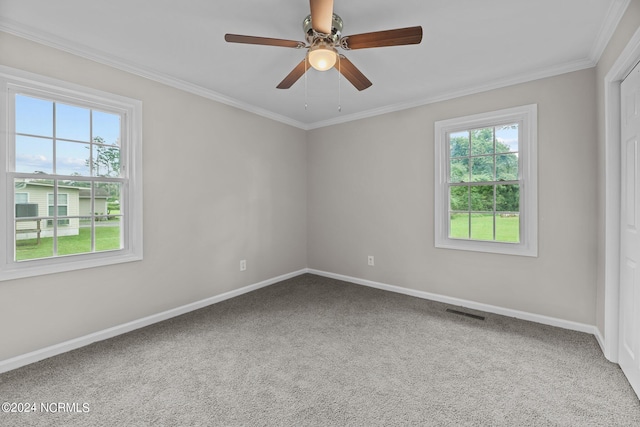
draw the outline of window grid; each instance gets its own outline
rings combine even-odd
[[[498,144],[497,129],[506,128],[521,129],[521,123],[509,123],[511,124],[471,129],[447,133],[446,141],[450,148],[448,164],[449,168],[448,177],[449,210],[448,233],[449,238],[456,239],[474,239],[474,216],[491,216],[491,233],[490,238],[480,238],[476,240],[500,241],[507,243],[518,243],[520,239],[520,227],[518,227],[518,236],[510,241],[501,239],[497,235],[497,215],[519,216],[521,210],[499,210],[497,204],[498,186],[518,186],[522,183],[520,179],[509,179],[498,178],[499,173],[498,169],[499,159],[507,156],[518,157],[518,150],[512,150],[510,146]],[[474,209],[472,198],[474,192],[473,188],[491,187],[491,209]],[[467,189],[467,209],[453,209],[451,198],[455,187]],[[467,226],[466,235],[461,235],[459,230],[455,236],[452,232],[452,219],[456,215],[467,215]],[[460,155],[454,152],[452,135],[466,134],[467,150]],[[460,180],[453,179],[452,165],[454,162],[466,164],[468,172],[466,179],[462,176]],[[478,141],[474,142],[473,136],[485,132],[490,129],[491,135],[491,144],[489,148],[480,146]],[[475,163],[481,164],[488,162],[491,166],[491,176],[478,178],[475,172]],[[520,139],[518,131],[517,143]],[[460,136],[455,138],[461,140]]]
[[[96,252],[95,201],[95,188],[98,180],[102,183],[117,183],[122,187],[126,180],[123,176],[123,171],[120,164],[115,177],[101,175],[99,165],[95,160],[95,153],[103,149],[107,150],[116,149],[120,159],[120,146],[115,144],[105,144],[103,139],[99,136],[94,134],[94,112],[99,111],[87,105],[77,105],[67,102],[59,102],[50,97],[35,95],[28,91],[15,91],[13,103],[17,103],[18,97],[29,99],[51,102],[51,136],[28,132],[15,132],[14,146],[17,146],[19,137],[38,138],[45,141],[50,141],[52,147],[51,174],[42,175],[36,171],[32,172],[16,172],[17,159],[10,166],[9,176],[16,182],[21,181],[27,183],[36,180],[40,180],[45,176],[48,181],[52,182],[53,191],[51,195],[52,205],[47,199],[47,216],[39,216],[34,220],[46,220],[47,226],[52,227],[52,257],[60,256],[58,248],[60,234],[58,226],[69,226],[70,219],[76,219],[79,223],[80,217],[69,217],[68,193],[67,204],[62,204],[60,200],[59,187],[67,181],[72,180],[82,186],[90,188],[90,208],[89,225],[90,253]],[[58,125],[57,114],[59,105],[64,105],[79,109],[84,109],[88,111],[88,123],[89,135],[88,140],[58,137]],[[89,171],[89,175],[71,175],[59,174],[58,149],[59,142],[66,142],[88,146],[89,150],[87,161]],[[16,239],[14,258],[14,262],[31,261],[30,257],[20,260],[17,255],[18,243]],[[123,250],[123,243],[122,227],[120,227],[120,243],[118,247],[114,247],[113,250]],[[121,126],[126,117],[123,113],[118,126]],[[119,131],[118,141],[122,141],[122,127]],[[122,224],[124,218],[121,214],[116,216]],[[15,229],[21,221],[15,218]],[[19,120],[18,114],[15,114],[15,121]]]

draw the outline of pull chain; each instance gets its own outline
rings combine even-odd
[[[305,110],[307,110],[308,103],[307,102],[307,79],[307,75],[308,65],[307,63],[308,59],[306,55],[305,56],[305,71],[304,75],[305,91]]]
[[[339,70],[338,77],[338,111],[341,112],[341,62],[340,55],[338,55],[338,72]]]

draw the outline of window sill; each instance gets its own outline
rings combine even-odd
[[[31,277],[50,274],[104,266],[137,261],[141,261],[143,259],[142,255],[130,252],[117,251],[112,253],[97,253],[65,256],[55,258],[23,261],[9,265],[0,268],[0,281]]]
[[[538,257],[537,247],[531,247],[524,244],[476,241],[470,240],[447,239],[435,243],[435,247],[439,249],[444,249],[459,250],[479,252],[518,256]]]

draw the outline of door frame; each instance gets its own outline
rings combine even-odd
[[[618,363],[619,328],[620,262],[620,241],[621,167],[620,163],[621,155],[621,95],[620,84],[640,59],[640,29],[638,29],[628,43],[604,78],[605,126],[605,195],[604,278],[604,339],[600,337],[601,344],[605,357],[612,362]]]

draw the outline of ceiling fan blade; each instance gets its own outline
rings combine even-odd
[[[368,80],[366,76],[359,71],[352,62],[348,60],[345,56],[339,54],[339,61],[335,66],[339,71],[354,87],[360,91],[366,89],[373,84]]]
[[[311,20],[312,27],[316,32],[326,34],[331,34],[333,18],[333,0],[310,0]]]
[[[283,80],[277,87],[279,89],[287,89],[291,87],[299,78],[303,76],[310,67],[309,62],[305,59],[298,64]]]
[[[360,34],[342,37],[341,42],[343,47],[351,50],[367,48],[405,45],[414,44],[419,44],[422,39],[423,31],[421,26],[404,28]]]
[[[259,45],[263,45],[283,47],[298,48],[302,48],[306,47],[306,44],[302,42],[290,40],[271,38],[261,37],[231,34],[225,34],[225,39],[227,42],[248,44]]]

